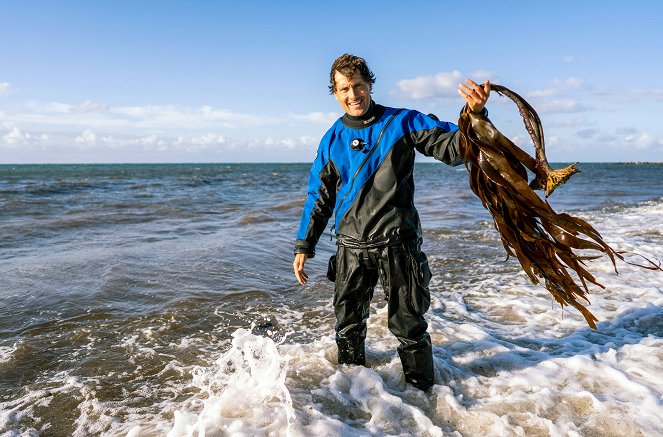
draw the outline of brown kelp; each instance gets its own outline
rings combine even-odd
[[[608,245],[596,229],[583,219],[564,213],[556,213],[547,201],[536,194],[533,189],[544,189],[546,198],[578,171],[576,164],[555,171],[551,168],[546,158],[543,131],[540,119],[533,107],[517,94],[503,86],[491,84],[490,89],[508,97],[516,103],[535,147],[535,159],[526,153],[498,131],[488,119],[465,108],[459,118],[463,160],[470,174],[470,187],[479,198],[485,208],[489,210],[508,256],[515,256],[534,285],[543,280],[545,287],[562,306],[571,305],[580,311],[589,325],[595,329],[597,319],[578,299],[584,300],[588,303],[588,283],[604,288],[587,269],[585,261],[607,255],[617,272],[616,259],[624,260],[624,256]],[[661,270],[660,266],[647,259],[648,265],[634,264],[652,270]],[[535,176],[528,184],[528,168]],[[587,250],[600,252],[595,255],[587,255]]]

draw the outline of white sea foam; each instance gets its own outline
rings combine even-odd
[[[195,368],[193,382],[206,396],[201,400],[203,407],[199,414],[176,410],[173,429],[168,433],[168,437],[208,435],[221,432],[225,435],[275,435],[281,433],[288,434],[294,413],[289,392],[285,385],[287,366],[280,357],[275,344],[270,338],[252,335],[248,330],[239,329],[233,334],[232,348],[220,357],[211,368]]]
[[[307,436],[314,435],[355,436],[417,435],[428,436],[646,436],[663,434],[663,275],[620,263],[618,275],[607,258],[589,262],[589,268],[607,288],[591,287],[591,309],[600,320],[597,330],[591,330],[575,309],[560,310],[543,287],[532,285],[516,266],[501,266],[499,272],[490,273],[491,266],[478,266],[474,276],[446,285],[450,277],[439,271],[431,287],[433,295],[432,309],[427,316],[434,345],[435,387],[426,394],[405,383],[396,349],[397,341],[387,330],[387,311],[378,290],[371,308],[367,346],[368,368],[337,365],[332,325],[310,343],[275,343],[271,339],[242,329],[233,334],[233,346],[211,366],[195,368],[190,385],[199,388],[198,402],[191,400],[178,408],[171,423],[169,436],[237,435]],[[589,218],[611,244],[622,250],[637,250],[647,256],[663,258],[662,236],[656,233],[663,221],[661,202],[651,202],[615,215],[596,214]],[[159,427],[145,417],[126,434],[131,437],[150,435]],[[301,317],[281,311],[277,319],[287,320],[296,330]],[[623,215],[641,218],[624,222]]]
[[[140,389],[125,394],[127,401],[100,402],[94,392],[103,377],[86,379],[64,372],[51,377],[48,390],[26,390],[20,398],[0,403],[0,436],[49,434],[50,426],[39,419],[38,408],[56,408],[54,398],[76,398],[78,418],[72,427],[75,435],[130,436],[360,436],[615,436],[622,437],[663,435],[663,273],[647,271],[618,262],[619,275],[606,257],[588,263],[588,268],[606,288],[590,287],[590,309],[599,319],[598,330],[591,330],[575,309],[561,309],[542,286],[532,285],[513,259],[505,263],[487,258],[459,274],[438,267],[431,287],[433,302],[427,317],[433,345],[436,386],[426,394],[405,383],[396,349],[398,342],[387,329],[387,310],[378,289],[371,308],[367,345],[367,368],[338,365],[333,337],[333,314],[328,300],[304,314],[282,305],[272,307],[274,324],[259,335],[248,329],[235,330],[229,350],[221,352],[208,336],[190,333],[164,347],[157,325],[128,332],[113,346],[126,349],[128,365],[125,372],[136,372],[140,361],[182,349],[197,354],[196,366],[174,358],[157,369]],[[584,215],[615,248],[663,260],[663,201],[649,201],[634,207],[588,213]],[[0,366],[21,352],[12,346],[0,349]],[[445,257],[455,255],[433,250],[428,252],[433,265],[445,265]],[[152,404],[139,407],[128,406],[130,398],[156,399]],[[481,242],[496,243],[495,231],[487,224]],[[314,276],[305,292],[321,285]],[[224,312],[218,309],[209,311],[221,320]],[[220,323],[217,332],[226,328]]]
[[[14,345],[10,346],[0,346],[0,363],[2,363],[10,361],[12,357],[12,354],[16,351],[17,347],[17,346],[16,342]]]

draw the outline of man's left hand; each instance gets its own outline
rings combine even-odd
[[[478,113],[482,111],[489,96],[490,92],[490,84],[487,79],[482,86],[471,80],[468,79],[464,82],[469,85],[461,84],[460,83],[458,92],[465,100],[469,108],[472,112]]]

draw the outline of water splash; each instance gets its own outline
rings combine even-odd
[[[168,437],[185,436],[193,436],[202,437],[220,432],[224,435],[290,435],[290,425],[295,416],[290,394],[285,385],[287,365],[280,356],[274,341],[267,337],[254,335],[247,329],[238,329],[233,334],[231,349],[218,358],[210,368],[197,367],[193,372],[193,384],[201,389],[207,396],[203,401],[203,410],[198,414],[176,410],[173,429],[168,433]]]

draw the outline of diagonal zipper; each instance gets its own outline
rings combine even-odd
[[[351,180],[350,188],[343,197],[340,201],[337,207],[334,212],[334,216],[343,204],[344,201],[347,197],[352,191],[355,180],[361,170],[371,156],[377,149],[383,135],[386,129],[398,113],[402,111],[399,108],[389,119],[385,124],[382,129],[374,145],[355,172]],[[332,239],[332,235],[335,228],[336,223],[335,222],[330,231],[330,240]]]

